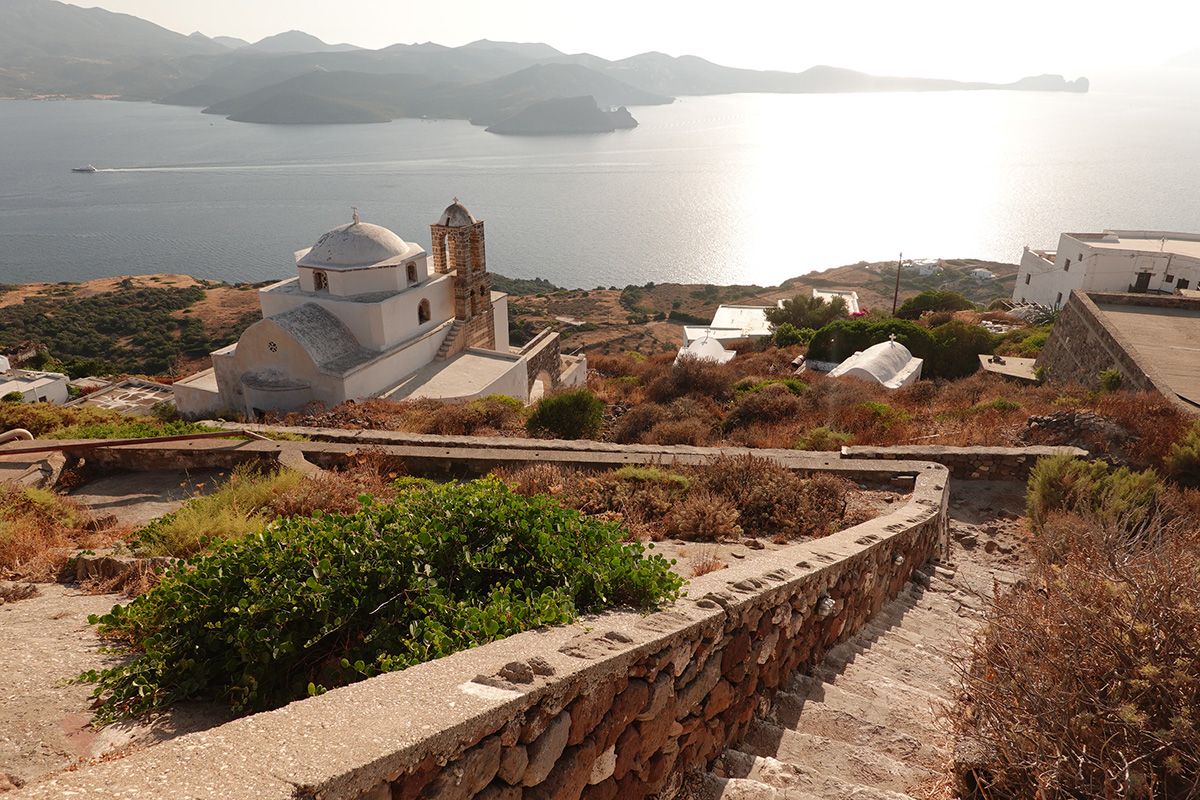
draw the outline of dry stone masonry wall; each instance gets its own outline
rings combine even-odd
[[[926,445],[919,446],[870,447],[866,446],[842,447],[842,457],[849,459],[933,461],[947,467],[954,478],[966,480],[989,480],[1022,481],[1027,479],[1030,471],[1040,458],[1066,454],[1083,458],[1088,457],[1088,451],[1080,448],[1047,446],[1013,448],[993,447],[955,447]]]

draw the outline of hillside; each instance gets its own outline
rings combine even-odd
[[[260,317],[256,284],[227,284],[176,275],[152,275],[94,280],[84,283],[0,285],[0,353],[8,353],[25,340],[44,344],[68,372],[82,375],[111,372],[165,376],[185,376],[208,366],[207,352],[237,340],[243,330]],[[510,293],[509,312],[513,344],[521,344],[547,326],[562,333],[564,350],[606,353],[675,351],[681,344],[684,324],[706,324],[720,304],[770,305],[816,288],[854,289],[865,309],[890,310],[895,263],[859,263],[794,277],[777,287],[670,284],[567,290],[538,279],[512,279],[493,274],[493,289]],[[981,304],[1011,294],[1017,266],[964,258],[944,262],[944,275],[921,278],[906,271],[902,276],[900,301],[927,289],[952,289]],[[978,265],[994,271],[999,280],[980,284],[964,275]]]

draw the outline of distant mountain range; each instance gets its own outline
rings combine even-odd
[[[493,127],[546,100],[591,97],[601,108],[672,103],[674,96],[754,92],[808,93],[1004,89],[1040,91],[1087,91],[1087,80],[1070,81],[1049,74],[1003,85],[920,78],[881,77],[823,65],[798,73],[747,70],[721,66],[694,56],[673,57],[651,52],[612,62],[589,54],[565,54],[546,44],[478,41],[454,49],[430,43],[367,50],[348,44],[330,45],[306,33],[291,30],[252,44],[230,37],[184,36],[131,16],[95,8],[85,9],[51,0],[0,0],[0,96],[23,98],[47,96],[85,97],[100,96],[192,106],[239,121],[269,123],[381,122],[401,117],[458,118]],[[545,105],[509,129],[521,129],[532,120],[557,118],[566,108],[597,121],[581,99],[575,104]]]

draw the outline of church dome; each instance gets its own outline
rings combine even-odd
[[[405,241],[387,228],[369,223],[353,222],[334,229],[325,234],[308,250],[297,253],[297,265],[321,268],[356,267],[396,264],[422,251],[419,246]]]
[[[460,204],[457,198],[454,198],[454,202],[444,210],[437,224],[440,226],[457,228],[469,226],[478,222],[471,214],[466,207]]]

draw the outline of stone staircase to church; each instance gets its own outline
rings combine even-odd
[[[691,787],[690,800],[907,800],[945,780],[952,744],[947,723],[939,718],[951,702],[957,681],[954,654],[961,654],[972,633],[983,622],[981,592],[991,593],[993,578],[1005,584],[1017,580],[1016,574],[993,571],[975,576],[974,587],[957,572],[926,565],[913,582],[854,637],[831,649],[810,675],[798,675],[782,686],[765,718],[753,721],[742,742],[726,750]]]
[[[454,348],[456,341],[461,334],[466,323],[461,320],[455,320],[443,340],[441,345],[434,358],[435,362],[445,362]]]

